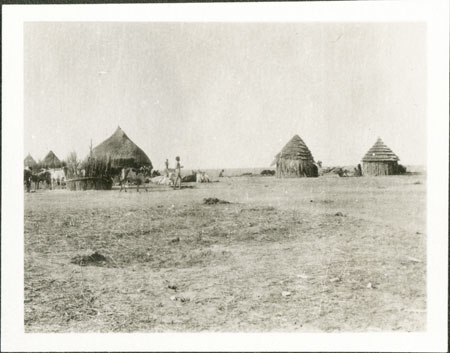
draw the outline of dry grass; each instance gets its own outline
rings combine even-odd
[[[240,331],[350,331],[425,330],[426,284],[425,185],[413,184],[419,177],[399,177],[277,180],[273,178],[227,178],[218,183],[198,185],[194,188],[176,191],[154,186],[148,192],[88,191],[84,192],[46,191],[25,195],[25,327],[27,332]],[[73,257],[91,254],[96,251],[105,256],[107,261],[84,266],[71,263]],[[207,197],[216,197],[233,203],[205,205],[202,200]]]

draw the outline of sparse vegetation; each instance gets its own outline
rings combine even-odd
[[[55,192],[45,191],[25,195],[25,332],[248,331],[414,331],[426,329],[426,268],[425,185],[412,185],[417,176],[339,179],[329,178],[311,178],[280,180],[264,177],[244,178],[226,178],[223,182],[197,185],[195,189],[171,190],[153,185],[148,193],[120,193],[116,191]],[[204,205],[202,200],[213,196],[233,203],[214,206]],[[85,260],[96,252],[104,257],[95,257],[94,266],[84,266],[72,259]]]
[[[81,165],[81,160],[78,159],[77,153],[75,151],[71,152],[70,152],[65,161],[65,163],[67,167],[67,178],[73,178],[77,176],[78,176],[78,172]]]

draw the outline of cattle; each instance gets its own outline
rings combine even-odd
[[[38,189],[39,189],[40,182],[44,182],[48,185],[46,186],[51,186],[51,177],[50,172],[45,170],[46,169],[42,169],[42,170],[36,173],[32,173],[31,178],[31,182],[34,182],[36,191]]]
[[[185,175],[187,176],[182,177],[182,181],[183,183],[190,182],[196,182],[197,178],[197,173],[195,171],[191,171],[193,172],[189,175]]]
[[[86,169],[82,168],[78,168],[76,171],[76,172],[75,176],[78,177],[84,177],[82,178],[86,177]]]
[[[174,181],[174,175],[173,173],[169,173],[169,176],[157,176],[152,178],[151,181],[153,183],[159,185],[167,185],[172,186]]]
[[[145,183],[146,179],[148,179],[147,171],[143,168],[139,169],[131,168],[123,168],[121,171],[119,183],[121,192],[123,188],[126,193],[130,184],[135,184],[137,187],[137,192],[139,192],[139,188],[142,184],[146,192],[148,191],[147,187]],[[151,171],[148,172],[151,173]]]
[[[263,176],[271,176],[275,175],[276,171],[275,173],[275,170],[263,170],[260,174]]]
[[[210,178],[209,177],[205,172],[197,171],[196,176],[196,182],[199,183],[203,183],[210,182]]]
[[[52,189],[55,189],[55,186],[57,186],[61,187],[65,184],[66,176],[65,168],[60,168],[58,169],[49,169],[48,171],[50,174],[51,183]]]
[[[343,177],[347,177],[352,176],[350,171],[345,168],[339,167],[331,167],[327,168],[321,169],[321,175],[326,176]]]

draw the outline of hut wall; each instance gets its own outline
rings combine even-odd
[[[397,162],[387,161],[381,161],[379,162],[363,162],[363,175],[371,176],[392,175],[397,174],[398,164]]]
[[[112,190],[112,181],[98,178],[87,177],[89,178],[82,178],[67,180],[67,188],[72,191],[96,190]]]
[[[318,169],[316,165],[312,161],[308,160],[298,160],[286,159],[282,158],[277,162],[276,175],[277,178],[312,177],[318,177]]]

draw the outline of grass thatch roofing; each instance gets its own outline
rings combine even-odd
[[[49,152],[41,163],[42,167],[47,168],[60,168],[62,165],[61,161],[58,158],[54,153],[53,151],[49,151]]]
[[[362,160],[364,162],[373,162],[394,161],[399,161],[399,157],[388,147],[384,143],[379,137],[375,144],[371,147]]]
[[[24,160],[24,166],[33,167],[34,167],[38,164],[36,162],[31,155],[32,154],[28,154]]]
[[[283,148],[280,153],[277,154],[272,164],[273,166],[280,159],[302,160],[314,162],[313,156],[308,148],[302,139],[296,134]]]
[[[116,168],[144,166],[153,166],[149,158],[142,149],[139,148],[124,132],[119,126],[112,136],[111,136],[93,149],[93,156],[99,159],[110,159],[112,167]]]

